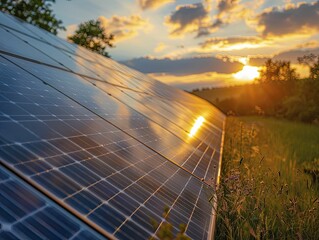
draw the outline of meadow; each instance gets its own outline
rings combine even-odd
[[[255,117],[229,117],[227,120],[224,147],[221,178],[218,194],[217,222],[215,235],[217,239],[318,239],[319,233],[319,191],[317,174],[319,169],[319,127],[315,125],[293,122],[271,118]]]

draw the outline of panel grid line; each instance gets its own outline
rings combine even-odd
[[[10,234],[18,234],[22,238],[39,238],[90,239],[95,232],[112,239],[144,239],[155,238],[163,223],[167,221],[163,216],[163,210],[168,207],[173,234],[177,234],[179,224],[185,223],[185,234],[193,239],[205,239],[211,236],[214,218],[209,200],[214,191],[211,187],[218,177],[217,164],[220,168],[221,146],[220,140],[223,135],[224,115],[204,100],[167,86],[149,77],[116,62],[69,43],[33,26],[0,12],[0,76],[0,164],[13,176],[23,181],[24,185],[50,202],[48,206],[13,225],[3,222],[0,216],[0,238],[9,238]],[[3,207],[8,206],[4,213],[8,220],[16,215],[21,220],[21,211],[27,210],[27,205],[13,201],[20,206],[15,211],[4,197],[20,199],[24,191],[13,187],[12,191],[7,191],[12,184],[7,175],[0,170],[0,211]],[[198,117],[205,117],[205,122],[192,137],[188,135]],[[67,214],[80,225],[60,224],[58,220],[64,221],[60,213]],[[37,202],[30,197],[24,203],[34,207]],[[154,219],[158,224],[156,230],[152,224]],[[43,203],[38,204],[36,209],[43,207]],[[58,206],[59,213],[51,206]]]
[[[158,153],[158,155],[159,155],[172,163],[178,167],[182,169],[188,173],[192,175],[200,181],[204,183],[204,184],[208,184],[197,176],[195,175],[194,175],[188,170],[175,163],[175,162],[169,159],[165,156],[144,143],[126,131],[123,131],[125,130],[119,128],[119,127],[108,120],[104,117],[96,113],[79,102],[73,98],[67,95],[60,90],[56,88],[52,85],[38,78],[38,77],[27,70],[23,68],[22,68],[18,65],[16,65],[13,61],[12,63],[14,64],[23,70],[27,72],[44,83],[57,91],[66,97],[70,99],[81,106],[86,109],[93,114],[99,117],[114,127],[130,136],[131,137],[139,142],[146,147],[153,151]],[[11,60],[4,57],[6,59],[11,62],[12,61]]]

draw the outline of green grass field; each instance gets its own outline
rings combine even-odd
[[[222,167],[221,182],[218,194],[218,201],[216,235],[216,239],[318,239],[319,233],[319,189],[317,180],[304,172],[304,168],[319,169],[319,127],[317,126],[259,117],[246,117],[244,118],[228,118],[227,122]]]

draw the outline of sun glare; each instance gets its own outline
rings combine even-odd
[[[252,81],[260,76],[259,69],[260,69],[259,67],[251,66],[245,65],[242,70],[238,72],[233,75],[236,79],[244,81]]]
[[[197,118],[189,134],[190,137],[193,137],[201,126],[205,120],[205,118],[201,116]]]

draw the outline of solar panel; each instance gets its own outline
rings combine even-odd
[[[225,116],[215,108],[206,102],[179,90],[173,89],[146,76],[110,60],[73,45],[6,15],[0,12],[1,27],[0,64],[0,159],[2,164],[16,174],[32,187],[46,194],[46,197],[58,203],[61,210],[65,209],[83,222],[92,233],[98,232],[104,236],[122,239],[145,239],[155,237],[165,220],[162,215],[164,210],[168,206],[174,234],[178,232],[179,224],[184,223],[186,227],[186,234],[193,239],[207,239],[210,233],[212,218],[212,206],[209,201],[213,193],[213,185],[217,179],[224,120]],[[156,229],[152,224],[152,218],[160,224]],[[28,31],[36,33],[36,38],[29,35]]]

